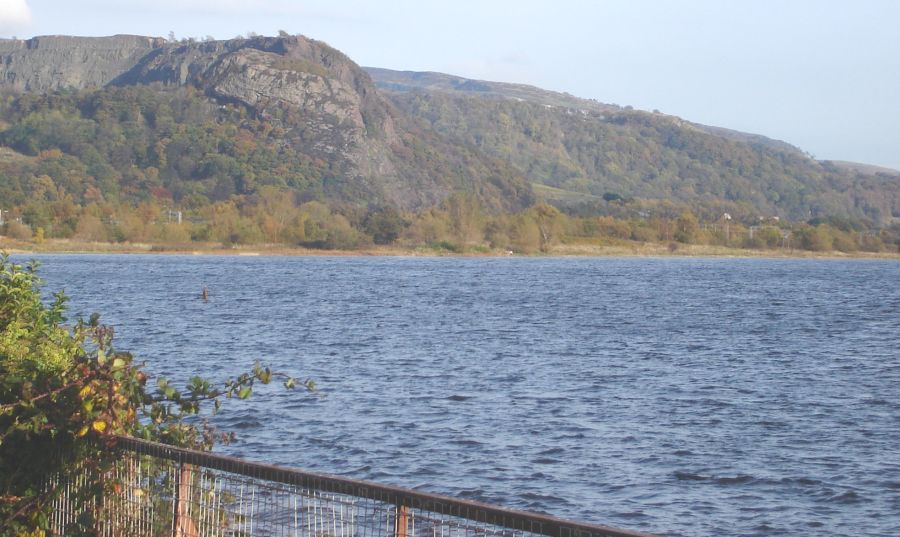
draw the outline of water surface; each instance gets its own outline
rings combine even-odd
[[[48,291],[66,288],[74,316],[98,311],[116,328],[118,346],[142,357],[151,372],[183,381],[195,373],[220,380],[249,368],[256,359],[319,382],[321,396],[267,389],[245,404],[228,404],[219,423],[240,435],[228,453],[255,459],[416,488],[616,526],[671,535],[900,535],[900,262],[664,258],[660,259],[272,258],[85,255],[41,255]],[[199,299],[204,285],[211,291],[209,303]]]

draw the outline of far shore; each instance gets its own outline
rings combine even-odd
[[[238,256],[350,256],[443,257],[686,257],[761,258],[850,259],[877,259],[900,260],[900,253],[882,252],[845,252],[835,251],[817,252],[795,249],[748,249],[709,245],[626,242],[610,245],[558,244],[546,252],[521,253],[504,250],[488,250],[480,248],[457,252],[439,248],[428,247],[376,246],[355,250],[327,250],[292,247],[276,244],[246,245],[228,247],[214,243],[169,244],[88,242],[65,239],[49,239],[39,244],[0,237],[0,251],[12,254],[136,254]]]

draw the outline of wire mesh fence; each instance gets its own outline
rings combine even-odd
[[[208,453],[194,451],[118,436],[107,464],[81,464],[69,475],[48,479],[46,492],[54,501],[51,536],[150,537],[527,537],[543,535],[551,537],[637,537],[646,534],[558,519],[553,517],[368,482],[277,467]]]

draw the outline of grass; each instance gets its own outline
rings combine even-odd
[[[576,192],[562,189],[538,183],[531,183],[533,190],[537,196],[549,200],[553,200],[573,202],[579,202],[587,199],[591,199],[599,201],[603,201],[603,198],[589,194]]]
[[[491,249],[483,245],[460,245],[444,241],[423,246],[372,246],[358,250],[324,250],[293,247],[277,244],[263,244],[226,247],[218,243],[152,244],[144,243],[110,243],[81,241],[70,239],[48,239],[40,244],[0,236],[0,250],[12,253],[82,253],[216,255],[323,256],[487,256],[506,257],[510,253],[505,249]],[[710,245],[695,245],[676,243],[646,243],[613,239],[606,241],[580,241],[555,245],[547,252],[532,254],[536,256],[637,257],[653,257],[664,256],[689,257],[789,258],[900,259],[900,253],[878,252],[814,252],[790,249],[759,250]]]

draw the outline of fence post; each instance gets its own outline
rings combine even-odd
[[[396,513],[394,537],[407,537],[409,512],[409,508],[404,505],[398,505]]]
[[[177,471],[176,486],[174,499],[173,520],[173,537],[199,537],[199,533],[196,525],[190,516],[189,507],[191,500],[191,492],[193,476],[193,466],[179,462]]]
[[[178,517],[180,498],[181,487],[180,484],[180,477],[182,468],[182,464],[179,460],[175,466],[175,471],[173,477],[173,493],[172,516],[172,537],[178,537]]]

